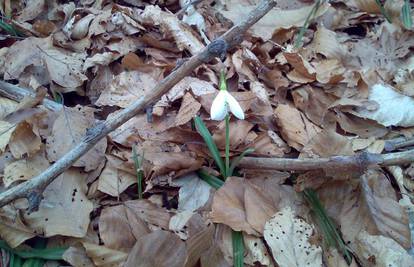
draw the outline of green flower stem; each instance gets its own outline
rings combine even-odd
[[[230,140],[229,133],[230,135],[229,128],[229,115],[227,114],[225,118],[225,171],[226,175],[225,179],[230,176],[231,176],[230,169]]]

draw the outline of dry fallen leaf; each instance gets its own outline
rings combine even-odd
[[[119,251],[110,249],[103,246],[85,242],[82,242],[83,245],[86,251],[86,253],[92,260],[95,265],[99,267],[119,267],[123,266],[127,258],[128,254],[124,252]]]
[[[69,169],[62,174],[50,184],[43,193],[44,199],[40,202],[39,211],[23,215],[28,226],[47,237],[58,235],[77,237],[81,237],[85,236],[90,220],[89,215],[93,208],[92,202],[86,198],[86,186],[85,179],[86,175],[80,171],[75,169]]]
[[[122,205],[105,208],[101,213],[99,221],[99,226],[100,236],[105,246],[111,249],[127,252],[129,252],[134,245],[137,239],[150,232],[148,227],[143,220],[129,209]]]
[[[280,267],[323,266],[322,261],[322,250],[320,247],[310,243],[309,239],[313,233],[313,227],[302,219],[296,218],[292,210],[288,207],[273,216],[265,225],[264,236],[266,242],[271,249],[274,258]]]
[[[59,159],[79,143],[87,132],[87,130],[95,125],[96,121],[94,118],[93,109],[85,107],[85,108],[79,106],[74,108],[66,108],[61,110],[59,115],[53,125],[52,134],[47,139],[46,145],[47,157],[52,162]],[[74,163],[73,166],[78,167],[84,167],[86,171],[89,171],[97,168],[99,164],[103,159],[107,144],[105,139],[101,139],[93,148]]]
[[[169,232],[157,230],[140,238],[132,249],[125,264],[125,267],[148,267],[152,266],[169,267],[179,267],[183,266],[186,259],[187,250],[184,242],[180,240],[177,236]]]
[[[365,231],[362,231],[357,238],[357,242],[360,253],[366,263],[366,266],[414,266],[414,260],[410,254],[394,240],[380,235],[371,235]],[[373,259],[375,264],[372,264]]]
[[[34,155],[33,157],[29,158],[22,159],[12,162],[5,166],[4,173],[3,182],[6,187],[9,187],[13,182],[21,180],[28,180],[31,178],[36,176],[41,173],[49,167],[49,162],[45,157],[43,152]]]
[[[174,180],[174,184],[180,186],[178,204],[178,210],[195,211],[201,208],[206,204],[210,197],[211,191],[211,187],[194,173],[191,173],[178,178]]]

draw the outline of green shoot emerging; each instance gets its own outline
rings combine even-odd
[[[136,150],[135,146],[132,146],[132,148],[134,164],[136,172],[138,189],[138,199],[142,199],[143,189],[142,187],[143,175],[142,165],[144,157],[144,152],[142,156],[143,157],[139,157],[136,151]]]
[[[352,257],[347,248],[339,233],[335,227],[333,222],[327,214],[322,204],[319,200],[316,193],[313,189],[305,189],[303,193],[305,198],[309,205],[312,211],[316,222],[323,235],[325,243],[327,247],[335,247],[342,253],[348,264],[352,263]]]

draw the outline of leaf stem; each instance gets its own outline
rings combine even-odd
[[[227,114],[225,118],[225,171],[226,175],[225,180],[228,176],[232,175],[230,173],[230,139],[229,134],[230,136],[229,129],[229,115]]]

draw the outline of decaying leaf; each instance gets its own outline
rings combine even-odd
[[[128,187],[137,182],[136,174],[133,173],[133,169],[128,172],[123,167],[124,161],[116,157],[110,155],[106,155],[107,163],[99,177],[98,182],[98,190],[109,195],[117,197],[128,188]]]
[[[377,84],[370,89],[369,99],[378,103],[378,108],[374,110],[359,109],[359,116],[360,116],[374,120],[381,124],[385,126],[400,126],[407,127],[414,126],[414,117],[411,112],[414,108],[414,100],[410,97],[401,94],[397,92],[390,87],[385,85]]]
[[[32,127],[29,123],[25,122],[20,122],[16,127],[13,133],[9,142],[9,147],[11,152],[15,158],[19,159],[25,156],[29,156],[29,157],[33,155],[41,149],[42,144],[40,136],[34,133]]]
[[[210,198],[211,188],[206,182],[201,179],[195,174],[188,174],[186,175],[174,180],[174,184],[180,185],[178,205],[178,210],[195,211],[204,206]]]
[[[283,104],[278,106],[275,110],[275,114],[278,124],[281,128],[282,135],[285,139],[289,145],[300,151],[321,129],[315,125],[307,119],[303,113],[291,106]]]
[[[122,205],[105,208],[101,213],[99,225],[100,236],[105,246],[111,249],[127,252],[133,247],[137,239],[150,232],[148,227],[142,219],[128,208]]]
[[[110,249],[103,246],[85,242],[82,242],[83,246],[85,247],[86,253],[92,260],[95,265],[101,267],[99,266],[108,267],[119,267],[124,266],[125,261],[127,258],[128,254],[124,252],[119,251]]]
[[[18,246],[27,240],[35,236],[36,236],[36,232],[28,227],[24,222],[19,213],[17,209],[9,205],[0,208],[0,237],[7,242],[7,244],[13,248]]]
[[[302,219],[296,218],[292,210],[288,207],[273,216],[270,220],[266,222],[264,233],[264,237],[266,242],[271,249],[274,259],[281,267],[302,266],[322,266],[322,250],[319,246],[310,243],[309,239],[313,233],[313,227]]]
[[[46,237],[57,235],[62,235],[74,237],[81,237],[85,236],[90,220],[89,215],[93,208],[92,202],[86,198],[86,185],[85,181],[86,175],[80,171],[75,169],[69,169],[52,182],[43,193],[44,199],[40,202],[39,211],[24,215],[24,219],[29,226]]]
[[[414,266],[414,260],[410,254],[394,240],[380,235],[371,235],[365,231],[362,231],[358,236],[357,241],[358,247],[360,251],[367,266]]]
[[[132,249],[125,264],[126,267],[137,267],[135,266],[144,267],[154,266],[167,267],[182,267],[186,258],[187,250],[184,242],[179,239],[176,235],[165,231],[157,230],[140,238]]]
[[[16,161],[12,162],[5,166],[4,173],[3,182],[6,187],[10,186],[13,182],[21,180],[28,180],[31,178],[36,176],[42,172],[49,167],[49,161],[45,158],[44,153],[38,153],[33,156],[34,157],[21,159]]]
[[[75,108],[66,108],[61,110],[59,115],[53,125],[52,134],[47,139],[46,146],[47,156],[50,161],[55,161],[59,159],[71,149],[76,146],[87,132],[87,130],[95,125],[96,121],[94,118],[93,109],[89,108],[83,108],[79,106]],[[99,163],[103,160],[106,147],[106,140],[102,139],[92,149],[73,164],[76,167],[84,167],[87,172],[98,167]]]

